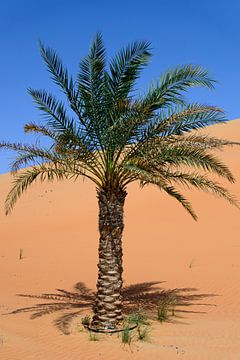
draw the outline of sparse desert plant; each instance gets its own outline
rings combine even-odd
[[[137,328],[137,330],[138,340],[143,341],[149,341],[150,335],[149,336],[150,332],[150,328],[149,326],[145,326],[139,325]]]
[[[91,321],[91,317],[89,315],[85,315],[82,319],[81,321],[82,325],[87,326],[89,326]]]
[[[166,302],[168,309],[169,314],[171,314],[171,316],[175,316],[175,309],[177,305],[177,299],[176,294],[172,293],[171,293],[167,295],[165,300],[164,301]]]
[[[182,185],[212,193],[237,206],[236,200],[226,189],[206,175],[213,174],[234,183],[234,178],[228,167],[219,160],[212,151],[236,143],[190,131],[225,122],[226,118],[222,110],[214,106],[197,103],[188,103],[185,96],[188,89],[195,87],[213,88],[215,82],[204,68],[190,64],[170,69],[143,94],[138,95],[136,91],[136,82],[145,66],[149,63],[152,55],[150,43],[143,41],[135,42],[124,48],[107,64],[106,50],[101,35],[97,34],[90,49],[89,55],[81,60],[76,79],[72,77],[63,65],[59,56],[51,49],[40,43],[41,55],[53,80],[65,95],[67,101],[58,100],[55,96],[45,90],[28,89],[38,109],[44,114],[45,124],[29,123],[25,125],[25,132],[40,134],[50,139],[50,146],[32,145],[2,141],[0,147],[16,151],[17,155],[12,165],[13,185],[5,201],[6,214],[10,213],[19,197],[37,180],[41,182],[57,180],[86,178],[96,186],[99,209],[99,255],[97,289],[94,310],[94,316],[90,326],[100,329],[111,329],[123,320],[122,307],[122,236],[124,228],[124,207],[128,185],[137,181],[141,188],[152,185],[177,200],[196,221],[197,217],[190,203],[177,187]],[[166,310],[160,310],[160,318],[166,316]]]
[[[169,305],[172,317],[173,316],[175,316],[175,311],[177,303],[177,299],[175,295],[171,295],[169,301]]]
[[[129,325],[124,325],[123,329],[121,333],[121,341],[123,344],[127,344],[130,345],[133,339],[133,335],[132,330],[131,330]]]
[[[138,312],[132,313],[128,315],[124,322],[127,330],[126,329],[126,334],[124,335],[127,339],[128,333],[130,331],[132,331],[131,341],[134,337],[135,332],[137,335],[137,339],[141,341],[147,341],[149,338],[149,326],[150,324],[148,320],[147,315],[142,312]],[[132,325],[136,324],[136,328],[132,329]]]
[[[194,265],[194,260],[191,260],[190,264],[189,262],[189,268],[191,269]]]
[[[95,342],[100,340],[98,335],[95,333],[91,331],[89,331],[89,339],[90,341],[94,341]]]
[[[135,324],[139,326],[140,325],[146,325],[150,324],[148,322],[147,315],[141,312],[137,312],[129,314],[125,321],[130,324]]]
[[[21,247],[19,250],[19,260],[22,260],[23,258],[23,250]]]
[[[168,304],[166,302],[162,301],[159,304],[157,311],[157,317],[158,319],[161,323],[168,320],[169,317],[168,312]]]
[[[159,301],[159,302],[157,310],[157,317],[160,322],[163,322],[168,320],[170,316],[175,316],[175,308],[177,304],[177,300],[175,296],[170,294],[165,298]]]

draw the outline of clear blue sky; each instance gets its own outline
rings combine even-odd
[[[140,91],[144,91],[152,79],[156,79],[166,68],[185,63],[202,64],[219,82],[214,93],[204,90],[195,90],[189,94],[189,99],[220,106],[226,111],[229,119],[240,117],[240,28],[239,24],[240,4],[238,0],[221,1],[217,0],[143,0],[123,0],[119,1],[103,0],[84,1],[80,0],[0,0],[0,42],[1,46],[0,59],[1,80],[0,85],[0,140],[30,142],[34,139],[23,133],[23,126],[26,122],[39,120],[40,116],[26,91],[28,87],[48,89],[58,94],[57,89],[52,84],[40,58],[37,41],[41,39],[45,44],[55,48],[71,71],[76,72],[79,59],[87,53],[91,41],[97,31],[102,32],[110,56],[122,46],[134,40],[141,39],[152,41],[154,56],[150,65],[145,71],[138,85]],[[3,151],[0,155],[0,174],[9,170],[8,165],[14,155]]]

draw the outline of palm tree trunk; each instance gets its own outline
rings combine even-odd
[[[122,305],[121,290],[123,281],[122,280],[122,274],[123,270],[122,263],[122,235],[124,227],[123,217],[124,215],[124,206],[125,198],[127,194],[125,190],[120,188],[115,190],[108,191],[101,189],[98,192],[99,216],[99,230],[100,234],[99,247],[99,256],[97,289],[96,300],[94,308],[95,315],[94,316],[91,325],[98,328],[106,329],[116,327],[117,323],[122,320]]]

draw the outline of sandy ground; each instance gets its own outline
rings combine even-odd
[[[76,308],[64,309],[30,320],[31,312],[9,315],[5,314],[18,308],[29,307],[37,304],[58,302],[59,298],[51,301],[17,296],[15,294],[37,294],[48,293],[57,294],[56,288],[76,292],[74,285],[82,281],[90,288],[94,289],[97,272],[97,205],[94,186],[87,182],[78,181],[35,185],[20,200],[11,216],[5,217],[2,209],[0,216],[0,313],[0,360],[49,360],[142,359],[231,360],[240,360],[240,239],[239,232],[240,212],[223,201],[199,192],[190,192],[189,196],[199,216],[198,222],[194,222],[181,206],[152,187],[142,190],[135,185],[129,187],[125,216],[126,224],[124,236],[124,279],[126,285],[157,281],[162,289],[186,289],[183,293],[190,301],[190,305],[182,309],[186,312],[178,312],[173,322],[161,324],[154,322],[151,328],[150,341],[142,343],[133,341],[131,347],[122,345],[116,336],[100,336],[100,342],[89,341],[89,335],[81,330],[81,315],[73,316],[67,331],[64,330],[64,315],[80,311]],[[219,154],[231,168],[237,179],[236,184],[227,186],[240,200],[240,148],[229,148]],[[223,126],[215,126],[208,129],[208,133],[223,137],[240,141],[240,119]],[[0,175],[0,203],[2,204],[10,186],[10,174]],[[19,260],[20,248],[23,258]],[[64,336],[63,331],[70,333]]]

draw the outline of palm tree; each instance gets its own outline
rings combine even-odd
[[[13,179],[13,186],[6,199],[6,214],[10,213],[17,200],[36,179],[40,182],[82,177],[92,180],[96,186],[99,209],[99,230],[100,234],[97,291],[92,326],[100,330],[114,328],[123,319],[121,294],[122,284],[122,235],[124,227],[124,205],[128,184],[138,180],[141,187],[151,184],[176,199],[190,214],[196,221],[197,217],[188,200],[178,191],[178,185],[197,188],[214,194],[227,200],[232,204],[237,205],[236,200],[225,188],[207,177],[205,173],[214,173],[232,182],[234,178],[230,171],[211,151],[235,144],[230,141],[207,136],[191,131],[225,121],[224,112],[217,107],[195,103],[188,104],[183,95],[189,88],[198,86],[212,89],[215,83],[201,66],[185,65],[169,70],[158,81],[154,82],[145,94],[137,97],[134,87],[139,76],[151,58],[150,45],[147,41],[135,42],[120,51],[107,65],[106,60],[106,52],[101,35],[97,34],[90,49],[89,55],[81,60],[75,81],[62,64],[59,56],[51,49],[40,43],[41,55],[53,80],[61,89],[66,97],[66,102],[60,101],[44,90],[28,89],[29,93],[45,118],[44,124],[29,123],[25,125],[25,131],[44,135],[51,140],[51,145],[47,146],[2,142],[1,147],[16,151],[17,155],[12,165]]]

